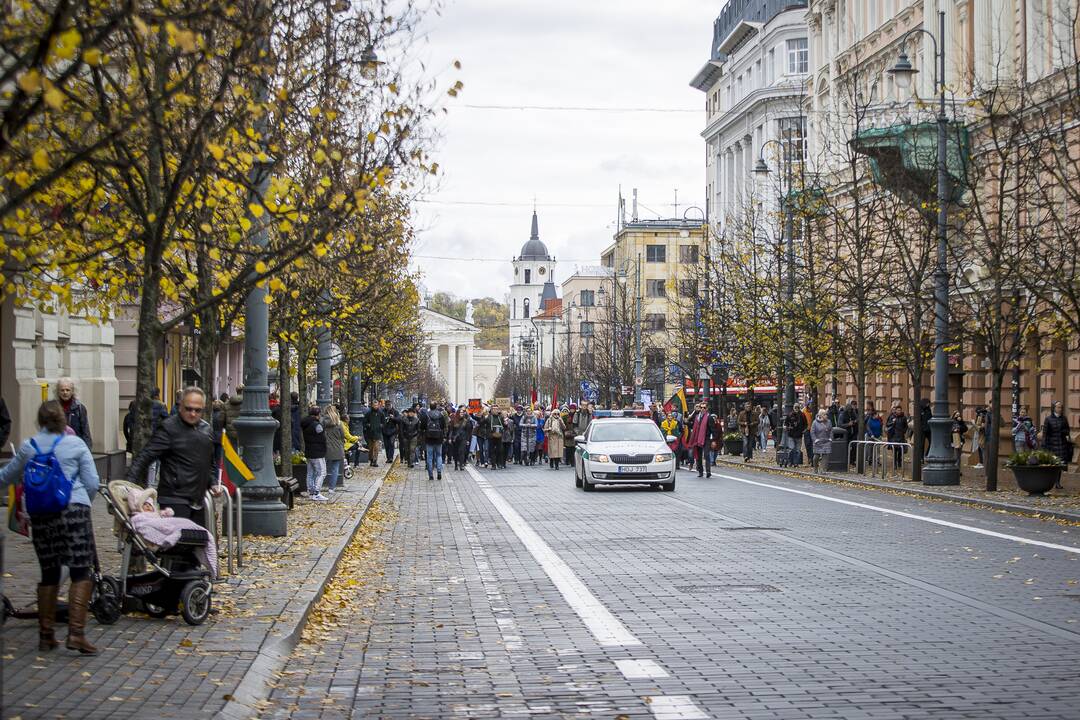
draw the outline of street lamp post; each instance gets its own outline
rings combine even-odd
[[[635,285],[636,284],[635,331],[635,352],[634,375],[634,403],[642,403],[643,363],[641,345],[642,300],[641,287],[641,253],[637,253]]]
[[[235,422],[242,458],[255,477],[244,486],[242,522],[244,533],[282,537],[287,534],[287,507],[281,502],[282,490],[276,476],[273,459],[273,437],[279,423],[270,415],[269,400],[268,353],[269,343],[269,317],[265,285],[251,288],[245,300],[244,390],[241,411]],[[261,205],[269,187],[270,167],[257,161],[250,170],[249,206]],[[268,225],[264,220],[248,217],[257,228],[252,238],[255,245],[265,249],[269,243]],[[269,98],[269,87],[264,79],[257,79],[253,101],[259,106]],[[264,113],[254,122],[255,137],[265,137],[269,115]],[[269,47],[269,38],[263,33],[258,44],[263,50]],[[264,12],[269,12],[264,4],[260,4]]]
[[[909,37],[919,33],[927,35],[932,41],[936,62],[934,76],[934,88],[938,95],[937,134],[937,237],[938,243],[935,275],[935,334],[933,415],[930,421],[931,447],[922,471],[922,482],[926,485],[958,485],[960,481],[958,458],[950,446],[951,421],[948,414],[948,362],[945,350],[948,339],[947,207],[949,196],[949,182],[947,168],[947,141],[948,121],[946,113],[945,60],[945,13],[940,10],[938,36],[924,28],[914,28],[901,37],[899,56],[895,66],[889,70],[900,89],[907,89],[916,71],[906,53],[906,43]]]
[[[785,295],[789,310],[794,301],[794,220],[790,201],[787,196],[792,190],[792,163],[790,141],[786,143],[773,139],[764,143],[760,149],[758,161],[754,169],[755,174],[767,175],[770,171],[764,159],[765,148],[774,144],[778,146],[783,156],[784,170],[784,178],[780,185],[780,206],[784,219],[786,282]],[[786,430],[783,426],[782,419],[792,412],[795,400],[794,365],[794,338],[784,339],[784,309],[780,309],[781,342],[784,346],[783,353],[783,372],[784,376],[783,405],[781,420],[781,442],[783,447],[787,447]]]

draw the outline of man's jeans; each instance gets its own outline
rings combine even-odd
[[[753,455],[754,440],[756,433],[744,435],[744,441],[743,456],[745,460],[751,460]]]
[[[340,477],[343,464],[343,460],[328,460],[325,461],[326,465],[326,485],[329,491],[333,491],[336,489],[339,477]]]
[[[307,490],[309,497],[313,497],[319,493],[321,483],[327,472],[327,467],[325,458],[316,458],[318,459],[307,458]]]
[[[383,443],[385,450],[386,462],[389,464],[393,462],[395,449],[395,435],[383,435]]]
[[[441,443],[425,443],[426,463],[426,469],[430,479],[432,477],[433,465],[437,466],[437,471],[441,476],[443,469],[443,448]]]

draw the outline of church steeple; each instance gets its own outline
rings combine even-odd
[[[535,209],[533,210],[530,240],[539,240],[538,225],[538,219],[537,214]]]
[[[517,260],[536,261],[551,261],[552,259],[546,245],[539,239],[538,224],[538,219],[536,211],[534,210],[531,223],[531,232],[530,239],[523,245]]]

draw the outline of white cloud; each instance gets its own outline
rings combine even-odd
[[[444,174],[439,187],[416,206],[420,231],[415,251],[428,288],[467,295],[503,297],[511,279],[510,259],[528,238],[533,197],[538,203],[541,237],[560,263],[556,279],[566,278],[574,264],[596,263],[601,250],[612,241],[619,185],[627,198],[636,186],[642,205],[669,217],[673,212],[674,188],[678,188],[680,216],[687,204],[703,205],[704,171],[701,132],[704,121],[704,97],[687,83],[707,59],[713,21],[724,3],[698,0],[549,0],[542,2],[479,0],[456,0],[429,24],[428,67],[449,67],[453,59],[461,59],[464,88],[442,125],[443,139],[435,155]],[[701,113],[627,113],[470,109],[463,105],[703,108]],[[642,208],[642,217],[655,217]]]

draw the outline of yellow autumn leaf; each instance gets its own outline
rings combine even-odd
[[[89,65],[95,67],[101,63],[102,57],[102,53],[100,49],[96,48],[88,48],[83,55],[83,60]]]
[[[49,155],[46,149],[40,148],[32,154],[32,163],[35,169],[42,171],[46,171],[50,169]]]
[[[29,94],[38,91],[41,87],[41,83],[42,79],[40,73],[36,70],[31,69],[18,78],[17,84],[25,93]]]
[[[62,110],[66,99],[65,95],[54,85],[50,85],[43,95],[44,101],[52,108],[56,110]]]
[[[264,210],[263,206],[257,203],[251,203],[248,207],[249,211],[253,217],[258,218],[262,217]]]
[[[257,261],[255,265],[255,271],[259,274],[263,274],[267,272],[268,268],[264,261]]]
[[[224,149],[219,145],[212,143],[207,143],[207,149],[211,154],[215,160],[222,160],[224,156]]]

